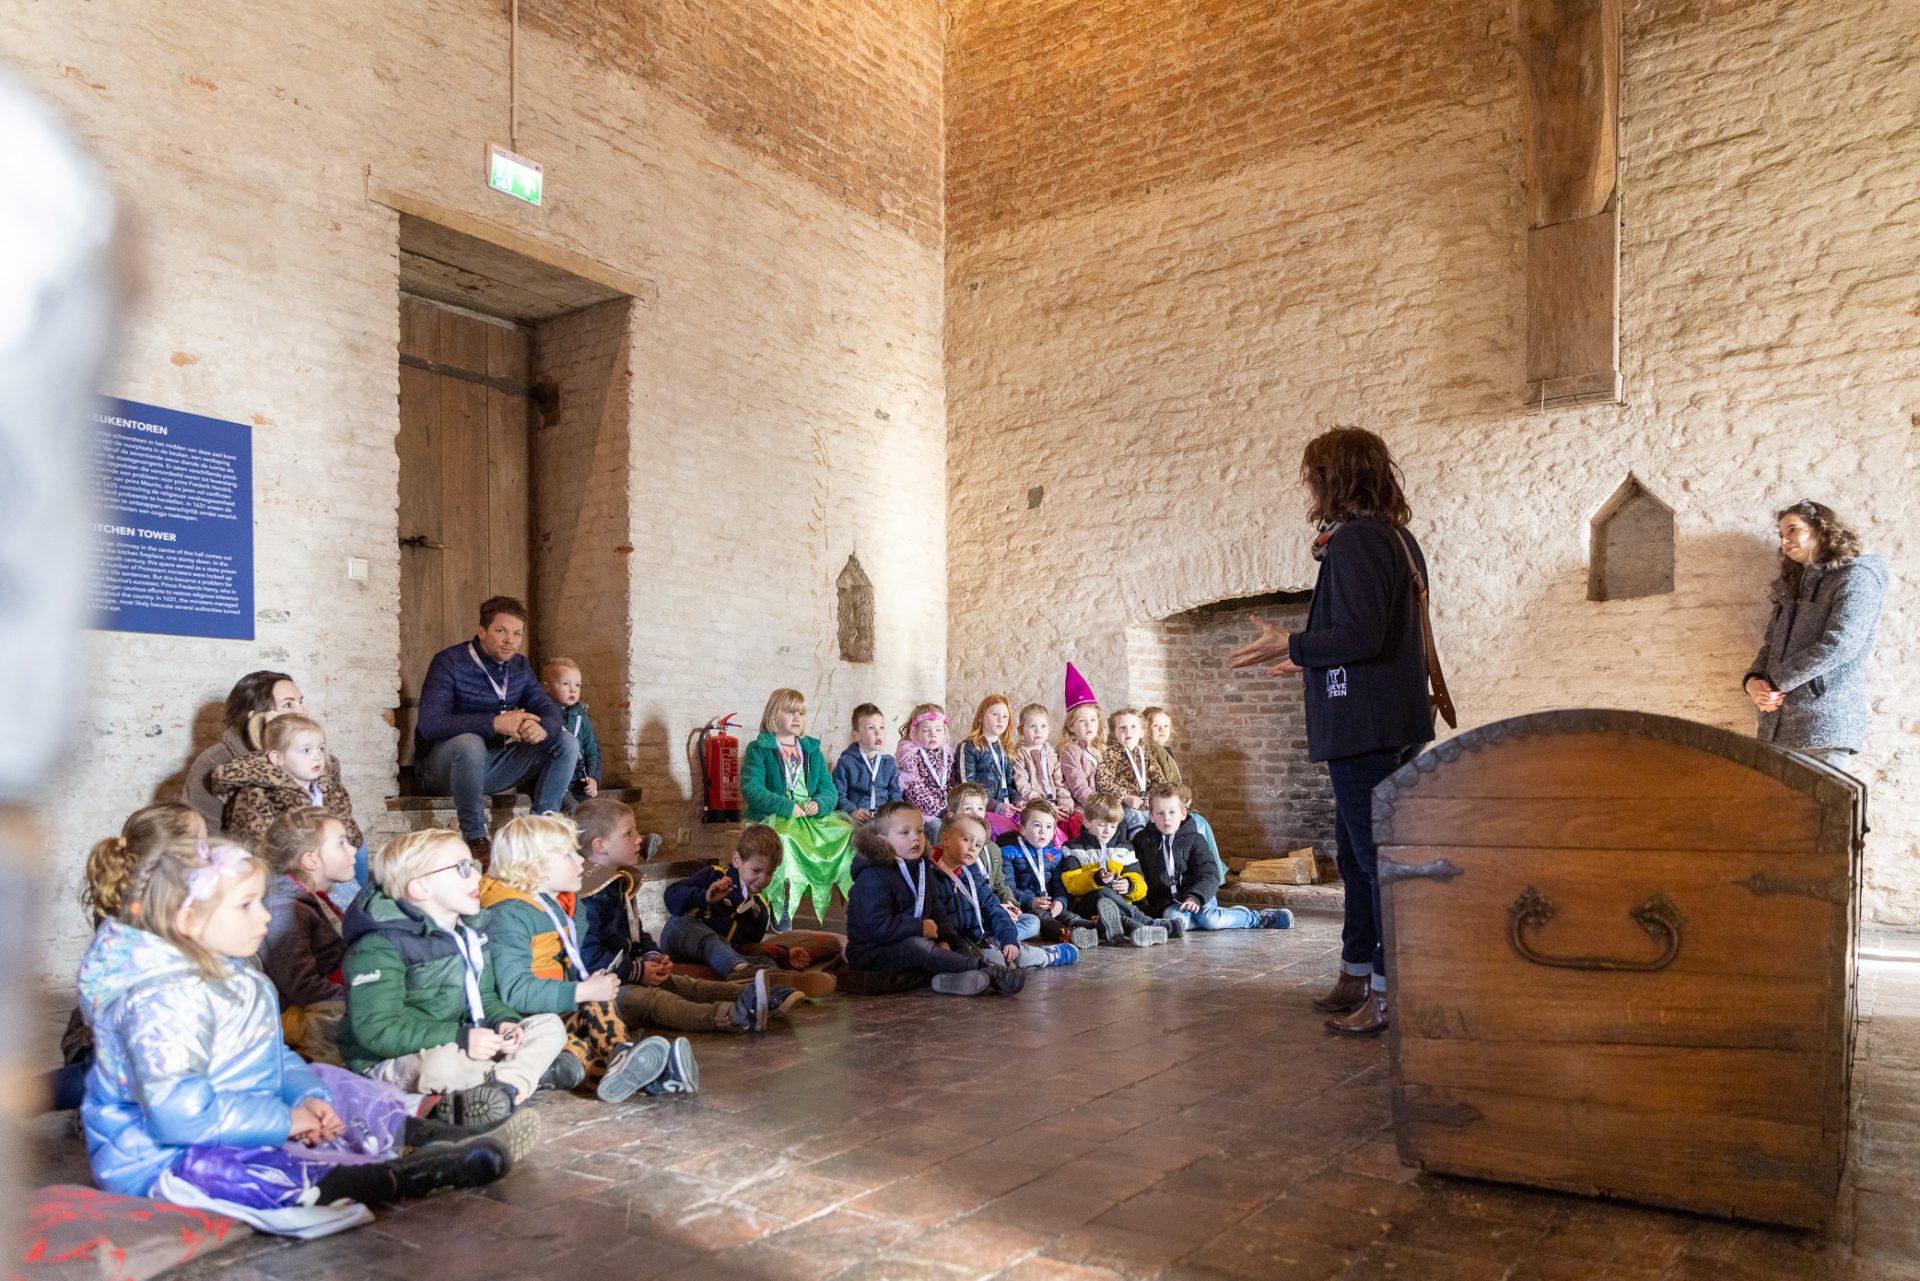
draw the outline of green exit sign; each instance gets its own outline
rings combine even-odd
[[[493,189],[537,206],[542,203],[543,173],[540,165],[496,145],[489,147],[488,182]]]

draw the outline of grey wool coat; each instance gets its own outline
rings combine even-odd
[[[1790,596],[1782,579],[1773,585],[1773,608],[1763,643],[1745,679],[1761,676],[1787,695],[1779,711],[1759,714],[1756,737],[1785,748],[1860,750],[1864,740],[1867,717],[1865,673],[1888,580],[1886,564],[1879,556],[1862,555],[1847,563],[1811,565],[1804,571],[1798,593]]]

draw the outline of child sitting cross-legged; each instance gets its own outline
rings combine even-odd
[[[257,962],[273,984],[281,1004],[283,1033],[288,1044],[308,1060],[340,1065],[335,1035],[345,1013],[342,965],[346,953],[342,913],[328,895],[335,883],[353,879],[356,850],[340,821],[319,808],[306,808],[279,815],[268,828],[261,851],[269,872],[264,901],[272,917]]]
[[[532,1097],[569,1038],[559,1017],[543,1012],[522,1017],[500,997],[486,949],[488,917],[479,900],[481,868],[457,832],[435,829],[408,833],[386,843],[372,859],[372,880],[349,909],[343,926],[349,949],[342,970],[347,989],[347,1017],[339,1032],[339,1048],[347,1067],[409,1091],[444,1094],[437,1115],[462,1125],[499,1120]]]
[[[939,930],[938,941],[952,950],[977,956],[986,966],[1036,968],[1073,963],[1075,950],[1070,945],[1034,946],[1020,942],[1013,922],[991,892],[979,862],[981,852],[992,844],[988,825],[974,816],[957,816],[943,825],[940,842],[929,856],[934,868],[929,892]]]
[[[1024,910],[1040,918],[1042,939],[1068,942],[1074,949],[1095,947],[1101,939],[1093,921],[1070,910],[1065,890],[1060,881],[1061,849],[1054,842],[1056,820],[1053,806],[1044,800],[1030,801],[1022,812],[1019,828],[1000,840],[1008,886]]]
[[[1116,840],[1122,816],[1120,798],[1106,792],[1090,796],[1083,810],[1082,832],[1063,847],[1060,878],[1071,908],[1082,915],[1098,916],[1103,942],[1123,942],[1139,948],[1165,943],[1171,933],[1184,934],[1184,917],[1156,921],[1136,905],[1146,895],[1147,886],[1132,846]]]
[[[615,1004],[622,982],[613,970],[590,971],[581,954],[571,912],[573,897],[581,888],[582,861],[577,849],[577,827],[561,815],[522,816],[505,823],[494,835],[488,874],[482,879],[481,903],[491,914],[486,945],[502,1001],[521,1014],[559,1015],[569,1037],[545,1078],[556,1088],[569,1091],[592,1079],[601,1101],[622,1102],[643,1088],[652,1093],[695,1093],[698,1078],[690,1044],[683,1037],[671,1044],[661,1037],[631,1038]]]
[[[471,1187],[493,1182],[532,1144],[531,1116],[481,1135],[411,1118],[402,1095],[332,1068],[308,1066],[281,1042],[278,1006],[268,979],[248,964],[268,932],[264,864],[237,845],[183,838],[145,855],[128,878],[119,917],[103,921],[81,965],[77,989],[99,1054],[81,1107],[88,1155],[96,1181],[107,1191],[217,1210],[271,1232],[319,1235],[367,1221],[365,1209],[338,1201],[379,1204],[445,1187]]]
[[[593,969],[612,969],[623,978],[617,1008],[628,1026],[647,1025],[681,1031],[763,1031],[774,1011],[767,970],[756,970],[751,980],[733,982],[676,974],[674,963],[645,929],[639,910],[639,837],[632,809],[620,801],[602,798],[582,803],[575,812],[580,852],[586,864],[575,910],[583,959]]]
[[[1222,907],[1216,901],[1220,880],[1215,860],[1188,815],[1180,787],[1165,782],[1153,784],[1147,794],[1149,825],[1135,836],[1132,844],[1147,886],[1142,910],[1171,922],[1179,919],[1188,930],[1283,929],[1292,926],[1293,914],[1285,907],[1260,911],[1238,905]]]
[[[1010,995],[1024,982],[1018,970],[1006,967],[987,968],[980,958],[939,945],[939,927],[930,898],[921,810],[904,801],[884,805],[875,819],[857,832],[853,889],[848,901],[848,964],[856,970],[931,973],[933,990],[942,994],[975,996],[992,987]]]
[[[792,1004],[791,991],[807,996],[826,996],[836,989],[830,974],[808,971],[812,965],[837,958],[843,946],[838,936],[818,931],[793,931],[768,935],[772,909],[766,894],[789,846],[773,828],[757,823],[742,830],[728,863],[709,866],[668,886],[664,897],[669,916],[660,936],[664,952],[679,964],[708,966],[716,975],[735,980],[751,980],[758,969],[778,971],[766,981],[789,992],[776,1003],[781,1014]]]

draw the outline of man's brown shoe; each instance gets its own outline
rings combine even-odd
[[[1325,992],[1311,1001],[1317,1010],[1333,1013],[1344,1013],[1352,1010],[1367,1000],[1371,978],[1367,975],[1353,975],[1342,971],[1332,986]]]
[[[1387,994],[1382,990],[1373,990],[1362,1004],[1350,1014],[1329,1018],[1326,1022],[1326,1028],[1337,1034],[1347,1036],[1367,1036],[1378,1035],[1386,1030],[1389,1024]]]
[[[466,843],[473,858],[483,871],[487,870],[490,862],[491,848],[491,840],[486,837],[466,839]]]

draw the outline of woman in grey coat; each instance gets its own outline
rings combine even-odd
[[[1888,578],[1883,559],[1861,553],[1860,537],[1826,506],[1805,499],[1778,513],[1781,575],[1772,586],[1773,609],[1763,643],[1743,683],[1759,712],[1757,737],[1819,758],[1842,768],[1863,743],[1866,725],[1865,673]]]

